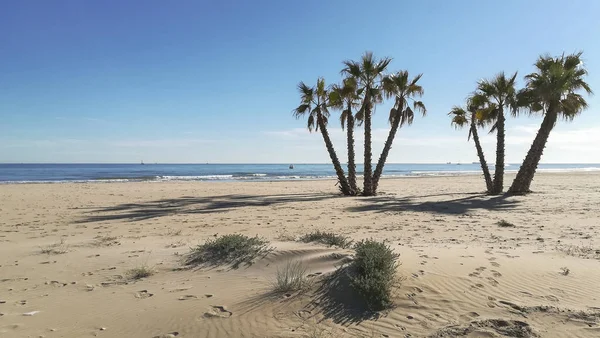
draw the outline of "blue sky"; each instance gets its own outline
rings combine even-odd
[[[411,127],[400,130],[388,161],[393,162],[468,162],[476,160],[473,144],[466,141],[466,132],[451,129],[447,113],[454,104],[461,104],[480,78],[492,76],[499,71],[519,72],[519,77],[533,70],[532,64],[539,54],[582,51],[590,74],[588,82],[596,92],[600,92],[600,20],[600,0],[557,1],[370,1],[304,1],[74,1],[2,1],[0,10],[0,162],[160,162],[190,163],[203,162],[286,163],[329,162],[320,135],[304,130],[305,122],[293,119],[291,111],[298,103],[297,82],[314,83],[320,75],[329,83],[340,81],[341,60],[358,58],[367,49],[378,55],[394,57],[390,70],[406,69],[412,74],[422,73],[428,116],[417,119]],[[600,102],[597,95],[588,98],[590,108],[572,123],[560,122],[551,136],[542,162],[600,162]],[[508,121],[507,161],[521,162],[541,121],[540,117],[524,117]],[[388,103],[378,107],[374,119],[374,146],[377,157],[387,133]],[[337,123],[331,123],[331,133],[340,157],[345,160],[344,136]],[[489,158],[493,157],[494,136],[485,136],[483,141]]]

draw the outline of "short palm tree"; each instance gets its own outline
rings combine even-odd
[[[355,79],[358,87],[357,92],[361,98],[361,106],[355,116],[360,123],[364,123],[364,177],[363,196],[374,196],[372,181],[373,182],[372,164],[371,119],[375,105],[379,103],[383,100],[383,94],[381,86],[381,81],[385,75],[387,67],[391,61],[391,58],[383,58],[379,60],[373,56],[373,52],[365,52],[360,61],[343,61],[344,67],[342,70],[342,74]]]
[[[357,92],[357,84],[355,79],[351,77],[343,80],[343,85],[333,85],[330,94],[330,105],[332,108],[341,110],[340,120],[342,129],[346,129],[348,158],[348,183],[353,194],[358,194],[359,190],[357,186],[355,155],[355,148],[354,133],[355,119],[353,111],[360,103],[360,98]]]
[[[329,115],[328,106],[329,94],[325,86],[325,82],[323,78],[319,78],[316,87],[310,87],[301,81],[298,85],[298,89],[301,97],[301,104],[292,112],[297,119],[308,114],[307,126],[310,132],[320,130],[338,178],[341,190],[344,195],[351,195],[351,191],[342,168],[327,130],[327,124]]]
[[[507,78],[503,72],[497,75],[491,80],[482,80],[478,82],[477,92],[488,100],[488,109],[482,111],[481,118],[492,125],[490,132],[496,132],[497,138],[497,143],[495,169],[493,183],[493,188],[490,194],[500,194],[503,190],[503,183],[505,160],[505,118],[504,109],[506,108],[514,112],[516,101],[516,93],[515,84],[517,73],[515,72],[512,76]]]
[[[518,93],[518,103],[530,114],[540,114],[544,116],[541,126],[508,192],[512,194],[524,194],[530,192],[530,186],[549,136],[559,117],[571,121],[589,106],[585,99],[578,92],[582,90],[591,96],[592,91],[589,85],[584,81],[587,71],[581,59],[582,52],[558,57],[540,56],[535,65],[537,71],[525,76],[526,87]]]
[[[403,126],[412,124],[416,110],[420,112],[424,115],[426,114],[426,109],[422,101],[418,100],[424,93],[423,88],[417,83],[422,76],[422,73],[411,79],[409,77],[408,71],[400,71],[400,72],[384,77],[382,81],[382,85],[385,96],[389,98],[394,98],[394,104],[390,111],[388,120],[391,126],[389,133],[380,157],[373,175],[372,189],[374,194],[376,194],[380,177],[383,173],[383,169],[396,134],[399,128]]]
[[[487,192],[491,193],[493,189],[493,183],[480,141],[478,133],[478,126],[481,125],[481,121],[477,117],[477,112],[484,108],[484,100],[481,96],[473,95],[467,99],[467,104],[466,109],[458,106],[453,107],[449,114],[452,118],[451,124],[457,128],[462,128],[468,125],[469,129],[468,140],[472,137],[474,141],[477,153],[483,173],[486,186]]]

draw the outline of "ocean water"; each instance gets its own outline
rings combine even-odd
[[[0,164],[0,183],[95,182],[161,181],[237,181],[322,179],[335,177],[335,173],[331,164],[294,164],[294,168],[290,169],[288,164],[130,164]],[[476,174],[482,172],[478,164],[397,164],[391,163],[386,165],[383,176],[388,177],[442,176],[447,175]],[[539,164],[539,172],[596,171],[600,171],[600,164]],[[509,163],[506,167],[507,172],[518,171],[519,165]],[[361,165],[357,165],[357,170],[360,174],[363,170]]]

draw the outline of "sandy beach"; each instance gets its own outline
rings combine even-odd
[[[334,181],[244,182],[160,182],[73,184],[0,184],[0,337],[403,337],[508,337],[515,327],[528,326],[539,337],[600,337],[600,173],[539,174],[532,185],[536,193],[523,197],[483,196],[484,184],[479,176],[383,179],[378,197],[340,197]],[[374,317],[357,316],[351,310],[319,291],[320,280],[336,269],[353,250],[294,242],[297,237],[315,230],[332,231],[358,240],[368,238],[387,240],[400,256],[402,284],[394,294],[395,307]],[[187,269],[180,263],[189,248],[215,236],[233,233],[264,236],[275,250],[249,267],[234,269],[225,266],[208,269]],[[273,295],[270,291],[278,267],[295,260],[303,261],[316,282],[314,288],[303,294]],[[156,274],[137,281],[127,279],[127,271],[141,265],[151,266]],[[503,219],[515,226],[500,227],[497,223]]]

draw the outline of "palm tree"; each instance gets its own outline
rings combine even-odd
[[[426,113],[426,109],[422,101],[416,99],[423,95],[424,91],[422,87],[417,83],[422,76],[422,73],[410,80],[408,71],[401,71],[397,73],[383,78],[382,85],[386,98],[394,98],[395,102],[390,111],[389,120],[391,127],[386,141],[374,173],[372,185],[373,194],[376,194],[379,180],[382,174],[384,166],[396,134],[399,128],[405,124],[409,125],[412,124],[414,117],[414,111],[420,111],[424,116]],[[411,109],[411,102],[413,107]]]
[[[516,94],[515,83],[517,74],[516,72],[508,79],[503,72],[498,74],[491,80],[482,80],[478,82],[478,93],[486,98],[489,102],[488,109],[482,110],[482,119],[487,122],[493,124],[492,128],[490,132],[496,131],[497,137],[497,143],[495,169],[493,183],[493,188],[490,194],[500,194],[503,190],[503,182],[505,161],[505,122],[504,107],[514,111],[516,100]]]
[[[348,166],[348,181],[352,194],[354,195],[358,194],[359,190],[357,186],[356,177],[355,149],[354,132],[355,118],[353,114],[353,108],[356,108],[359,104],[359,100],[360,98],[357,93],[357,84],[355,79],[351,77],[343,80],[343,85],[333,85],[330,94],[330,107],[337,109],[342,110],[340,117],[341,127],[346,130],[347,136]]]
[[[297,119],[308,114],[308,119],[307,126],[310,132],[320,130],[338,178],[341,190],[344,195],[350,195],[351,191],[340,163],[327,130],[327,125],[329,114],[327,106],[328,104],[329,94],[325,86],[325,82],[323,78],[319,78],[316,87],[310,87],[301,81],[297,86],[301,96],[301,104],[292,112]]]
[[[577,92],[582,90],[591,96],[592,90],[584,80],[587,72],[581,59],[582,51],[568,56],[563,55],[559,57],[540,56],[535,65],[537,71],[525,76],[526,87],[518,93],[518,103],[527,110],[529,114],[542,114],[544,118],[536,136],[508,192],[512,194],[524,194],[530,192],[530,186],[550,133],[560,116],[570,122],[585,109],[588,105],[585,99]]]
[[[359,110],[355,116],[359,123],[364,123],[364,179],[363,196],[371,196],[374,194],[372,182],[373,178],[372,171],[371,117],[376,104],[382,102],[383,98],[383,94],[381,88],[381,81],[388,66],[392,58],[383,58],[379,60],[374,57],[372,52],[365,52],[360,61],[352,61],[348,60],[343,62],[344,66],[341,73],[355,79],[357,83],[358,88],[357,92],[360,96],[362,102]]]
[[[469,125],[469,129],[468,140],[473,137],[477,153],[482,169],[486,185],[487,192],[491,193],[493,189],[493,184],[488,165],[487,164],[479,138],[477,127],[483,123],[477,117],[477,112],[483,108],[484,108],[484,103],[481,96],[474,95],[467,99],[467,105],[466,109],[458,106],[453,107],[449,114],[452,118],[451,124],[455,126],[457,129]]]

